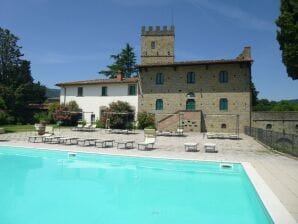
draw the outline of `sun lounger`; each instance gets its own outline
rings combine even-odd
[[[215,153],[219,152],[216,150],[216,144],[212,143],[205,143],[204,146],[205,152],[210,152]]]
[[[153,149],[153,147],[156,141],[156,133],[155,129],[144,129],[145,140],[142,142],[138,143],[138,150],[146,150]]]
[[[84,126],[83,124],[79,124],[71,130],[75,131],[79,131],[83,130]]]
[[[60,138],[64,137],[63,136],[59,136],[51,135],[53,136],[44,137],[43,142],[45,143],[58,144],[60,142]]]
[[[176,135],[181,136],[185,135],[184,134],[184,130],[180,128],[179,127],[176,131]]]
[[[95,143],[96,139],[90,138],[86,138],[88,139],[77,139],[77,144],[80,146],[86,146],[95,145]]]
[[[98,147],[105,148],[109,147],[113,147],[114,145],[114,140],[96,140],[95,142],[95,146]]]
[[[62,144],[69,145],[74,144],[78,144],[77,140],[80,138],[70,137],[63,137],[59,139],[59,143]]]
[[[185,151],[187,152],[191,151],[196,152],[199,150],[197,149],[198,143],[188,142],[190,143],[184,143]]]
[[[134,141],[123,141],[121,142],[116,142],[117,146],[117,149],[119,149],[121,145],[125,146],[122,148],[126,149],[130,149],[134,148]]]
[[[29,136],[28,138],[28,142],[34,142],[32,143],[40,142],[44,142],[44,138],[52,136],[54,134],[49,133],[45,133],[47,134],[41,135]]]

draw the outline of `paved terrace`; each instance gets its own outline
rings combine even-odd
[[[150,151],[139,151],[136,149],[126,149],[107,148],[105,149],[92,147],[82,147],[75,145],[68,146],[62,145],[39,143],[28,143],[26,138],[34,133],[20,133],[16,134],[4,134],[0,135],[0,140],[9,140],[7,141],[0,141],[0,145],[8,145],[45,148],[52,149],[58,149],[70,151],[83,151],[95,153],[99,153],[119,155],[127,155],[174,158],[200,160],[230,161],[241,162],[250,162],[271,189],[276,195],[298,223],[298,159],[270,151],[250,137],[245,135],[241,135],[241,140],[215,139],[208,139],[201,133],[188,133],[183,137],[176,137],[158,136],[157,141],[155,145],[155,149]],[[74,132],[67,129],[62,129],[56,132],[57,135],[85,138],[112,139],[117,141],[126,140],[133,140],[137,142],[143,141],[144,135],[142,131],[139,131],[135,134],[109,134],[104,132],[104,130],[97,130],[94,132]],[[184,142],[195,142],[199,143],[199,152],[184,152]],[[217,147],[218,153],[204,153],[203,146],[205,142],[212,143],[216,143]]]

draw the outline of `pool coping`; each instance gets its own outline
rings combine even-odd
[[[159,159],[170,160],[193,161],[215,162],[224,163],[237,163],[242,165],[248,177],[258,194],[262,202],[274,223],[275,224],[297,224],[296,220],[292,216],[289,212],[274,193],[255,169],[249,162],[220,160],[203,160],[195,158],[190,159],[188,158],[170,157],[146,155],[145,157],[144,155],[132,154],[128,155],[124,153],[118,153],[116,154],[98,151],[98,152],[85,151],[78,148],[73,149],[73,148],[68,149],[60,148],[53,147],[53,148],[44,147],[40,147],[36,148],[33,146],[3,145],[1,144],[0,146],[7,146],[12,147],[34,149],[38,149],[52,151],[58,151],[79,153],[88,154],[93,154],[114,156],[118,156],[133,157],[144,158]]]

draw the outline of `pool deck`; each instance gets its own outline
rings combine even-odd
[[[298,223],[298,159],[293,157],[284,155],[270,150],[257,142],[252,137],[240,134],[240,140],[218,139],[208,139],[203,133],[186,133],[184,137],[164,136],[157,136],[157,140],[153,150],[147,151],[143,151],[137,150],[137,146],[133,149],[117,149],[115,145],[113,148],[97,148],[93,146],[84,147],[75,145],[63,145],[39,143],[28,143],[27,138],[34,133],[15,133],[10,134],[0,134],[0,145],[4,145],[32,147],[51,149],[57,149],[69,151],[74,151],[120,155],[139,156],[165,158],[187,159],[207,161],[219,161],[246,162],[250,163],[257,172],[281,202]],[[112,139],[116,141],[128,140],[132,140],[136,142],[141,142],[145,139],[142,131],[137,131],[136,134],[109,134],[102,130],[98,130],[94,132],[74,132],[66,129],[62,129],[57,135],[83,138]],[[188,142],[194,142],[198,143],[198,152],[185,152],[183,144]],[[215,143],[218,153],[208,153],[204,152],[204,143]]]

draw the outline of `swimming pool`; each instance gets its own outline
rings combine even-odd
[[[222,168],[221,163],[157,159],[89,154],[79,153],[74,156],[66,152],[7,147],[0,147],[0,223],[11,224],[23,224],[98,223],[110,224],[121,223],[140,223],[144,224],[159,223],[180,223],[221,223],[262,224],[273,223],[246,174],[241,164],[234,163],[231,168]]]

